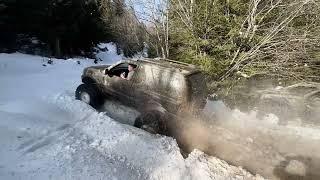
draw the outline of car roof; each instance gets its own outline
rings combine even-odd
[[[119,63],[126,63],[131,64],[129,63],[136,64],[152,64],[158,66],[159,68],[163,68],[177,71],[184,75],[190,75],[192,74],[201,72],[200,69],[193,65],[187,63],[165,59],[157,58],[153,59],[149,58],[144,58],[140,59],[131,59],[123,60]]]

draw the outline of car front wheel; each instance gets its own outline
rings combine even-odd
[[[86,84],[82,84],[78,86],[75,93],[75,96],[77,100],[80,100],[90,105],[95,108],[97,108],[102,104],[102,100],[97,90],[91,85]]]

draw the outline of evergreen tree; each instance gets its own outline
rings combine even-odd
[[[235,74],[240,71],[248,76],[252,76],[258,74],[274,74],[281,77],[300,79],[310,79],[315,80],[320,74],[315,69],[315,62],[319,57],[319,46],[320,36],[319,31],[320,27],[319,20],[319,3],[315,2],[298,0],[278,0],[274,1],[270,0],[194,0],[187,1],[177,0],[171,0],[169,12],[170,34],[170,58],[188,62],[199,65],[213,78],[222,80]],[[300,68],[291,68],[295,65]]]
[[[10,44],[15,44],[19,34],[24,34],[30,37],[38,37],[42,42],[46,43],[49,54],[57,57],[70,56],[84,52],[90,52],[92,48],[100,42],[113,41],[117,43],[120,47],[124,49],[126,55],[131,55],[142,50],[143,35],[139,31],[141,24],[133,18],[132,12],[128,11],[125,5],[124,1],[118,0],[116,1],[106,0],[27,0],[7,0],[0,4],[0,34],[5,37],[0,44],[5,47]]]
[[[246,14],[247,5],[247,1],[225,0],[200,0],[190,1],[182,7],[180,0],[171,0],[170,19],[170,58],[180,60],[199,65],[210,74],[217,76],[227,65],[226,61],[233,58],[233,52],[237,49],[239,41],[239,31]]]

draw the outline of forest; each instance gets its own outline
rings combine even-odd
[[[122,0],[33,0],[5,0],[0,2],[0,52],[15,51],[25,48],[33,54],[37,48],[43,56],[65,57],[77,55],[91,56],[94,47],[101,42],[115,42],[125,56],[130,57],[139,52],[146,46],[148,50],[148,57],[161,57],[191,63],[199,66],[206,73],[209,80],[216,82],[224,82],[229,79],[236,80],[240,78],[260,77],[267,75],[275,79],[299,81],[319,81],[320,73],[320,21],[319,12],[320,2],[316,0],[166,0],[162,1],[148,0],[131,0],[126,2]],[[30,39],[35,37],[40,41],[37,45],[30,46]],[[215,83],[212,88],[217,88]]]
[[[15,51],[27,44],[28,39],[35,37],[42,42],[38,45],[45,56],[63,57],[77,55],[90,55],[90,51],[100,42],[115,42],[124,52],[125,56],[130,56],[141,50],[143,40],[142,35],[136,36],[142,33],[143,25],[138,22],[130,11],[126,9],[123,0],[116,1],[100,0],[96,1],[86,0],[37,0],[33,1],[23,0],[4,0],[0,5],[0,34],[1,38],[0,47],[2,50],[7,49],[10,51]],[[30,47],[29,50],[32,53],[36,47]]]

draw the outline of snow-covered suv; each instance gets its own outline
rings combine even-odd
[[[106,99],[111,99],[119,101],[125,105],[133,107],[141,113],[136,119],[134,125],[152,132],[161,133],[165,130],[168,125],[167,121],[171,115],[176,115],[180,112],[192,112],[196,113],[204,107],[206,102],[207,90],[205,81],[203,75],[199,69],[192,65],[180,62],[164,59],[141,59],[137,60],[124,60],[112,65],[93,66],[84,69],[82,77],[82,84],[78,87],[75,94],[76,98],[85,102],[96,108],[100,106]],[[134,68],[132,72],[128,70],[129,65]],[[126,78],[131,73],[130,78]]]

